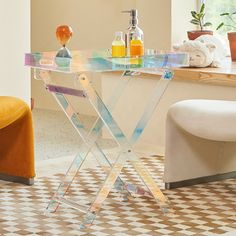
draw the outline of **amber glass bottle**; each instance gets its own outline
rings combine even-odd
[[[130,42],[130,54],[131,58],[133,56],[143,56],[144,54],[144,47],[143,42],[139,36],[138,35],[134,35],[133,39]]]

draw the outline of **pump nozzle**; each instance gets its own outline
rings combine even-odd
[[[130,13],[131,19],[130,20],[130,24],[134,26],[137,25],[138,21],[137,17],[138,15],[137,9],[133,9],[129,10],[121,11],[123,13]]]
[[[133,9],[129,10],[121,11],[123,13],[130,13],[130,16],[136,18],[138,14],[137,9]]]

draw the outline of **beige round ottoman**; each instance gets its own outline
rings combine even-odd
[[[166,132],[166,142],[164,180],[166,188],[172,188],[223,179],[227,178],[236,177],[236,101],[210,100],[185,100],[176,103],[170,107],[167,115]]]

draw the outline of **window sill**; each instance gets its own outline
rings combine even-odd
[[[189,82],[203,83],[216,85],[231,86],[236,86],[236,62],[232,62],[230,57],[229,57],[222,61],[222,66],[219,68],[213,68],[209,67],[203,68],[179,68],[174,70],[175,75],[174,80],[178,80],[182,81]]]

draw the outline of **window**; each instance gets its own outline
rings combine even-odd
[[[205,2],[206,8],[206,12],[205,21],[209,21],[213,24],[212,28],[214,31],[217,27],[222,21],[227,24],[230,24],[230,21],[224,16],[220,16],[221,13],[229,12],[230,13],[236,12],[236,0],[202,0],[202,2]],[[219,31],[218,33],[223,34],[229,31],[233,29],[230,27],[222,27]],[[236,13],[234,16],[235,26],[236,24]]]

